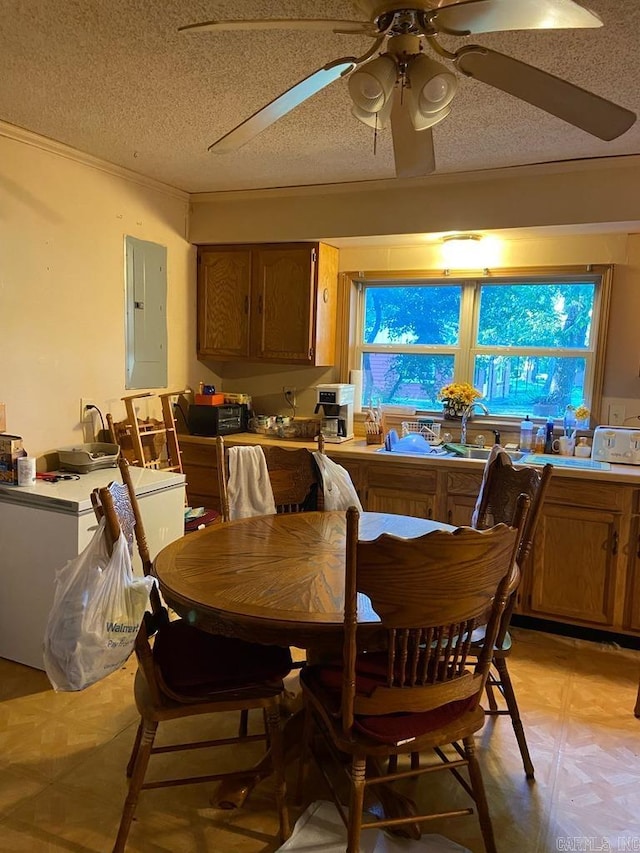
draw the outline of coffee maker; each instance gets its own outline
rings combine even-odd
[[[326,442],[337,443],[353,439],[355,385],[340,383],[333,384],[321,384],[316,386],[317,396],[317,402],[314,413],[318,414],[322,409],[323,417],[321,423],[321,432]]]

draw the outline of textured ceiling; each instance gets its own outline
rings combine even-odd
[[[361,18],[349,0],[241,0],[2,0],[0,7],[0,119],[190,192],[290,186],[393,178],[394,170],[389,133],[382,134],[374,157],[372,131],[351,117],[346,81],[335,82],[233,154],[208,153],[207,146],[278,94],[332,59],[365,52],[371,41],[360,36],[278,31],[258,32],[178,33],[178,26],[214,18],[313,17]],[[438,174],[536,163],[640,153],[640,121],[616,141],[603,142],[510,96],[468,78],[461,79],[450,116],[433,129]],[[588,0],[587,6],[600,14],[606,25],[600,29],[500,33],[473,37],[473,42],[498,50],[555,74],[640,113],[640,0]],[[466,40],[456,38],[446,45],[460,47]]]

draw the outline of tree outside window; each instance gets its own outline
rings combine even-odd
[[[441,387],[451,381],[466,381],[479,388],[492,413],[515,417],[527,414],[560,417],[566,406],[590,401],[594,373],[595,339],[600,275],[586,276],[531,277],[527,280],[405,281],[363,282],[359,354],[363,371],[363,405],[389,403],[413,405],[418,409],[438,411],[441,407],[437,394]]]

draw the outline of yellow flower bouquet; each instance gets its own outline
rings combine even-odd
[[[588,407],[583,403],[575,409],[574,414],[577,422],[576,426],[581,429],[588,429],[590,425],[590,411]]]
[[[442,387],[438,393],[438,398],[443,401],[445,418],[452,419],[457,419],[461,417],[465,409],[478,398],[482,397],[482,393],[467,382],[451,382]]]

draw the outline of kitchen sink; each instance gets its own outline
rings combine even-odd
[[[455,444],[446,444],[444,446],[451,458],[455,457],[471,459],[486,460],[490,455],[492,448]],[[515,461],[522,459],[524,454],[519,451],[504,451]]]

